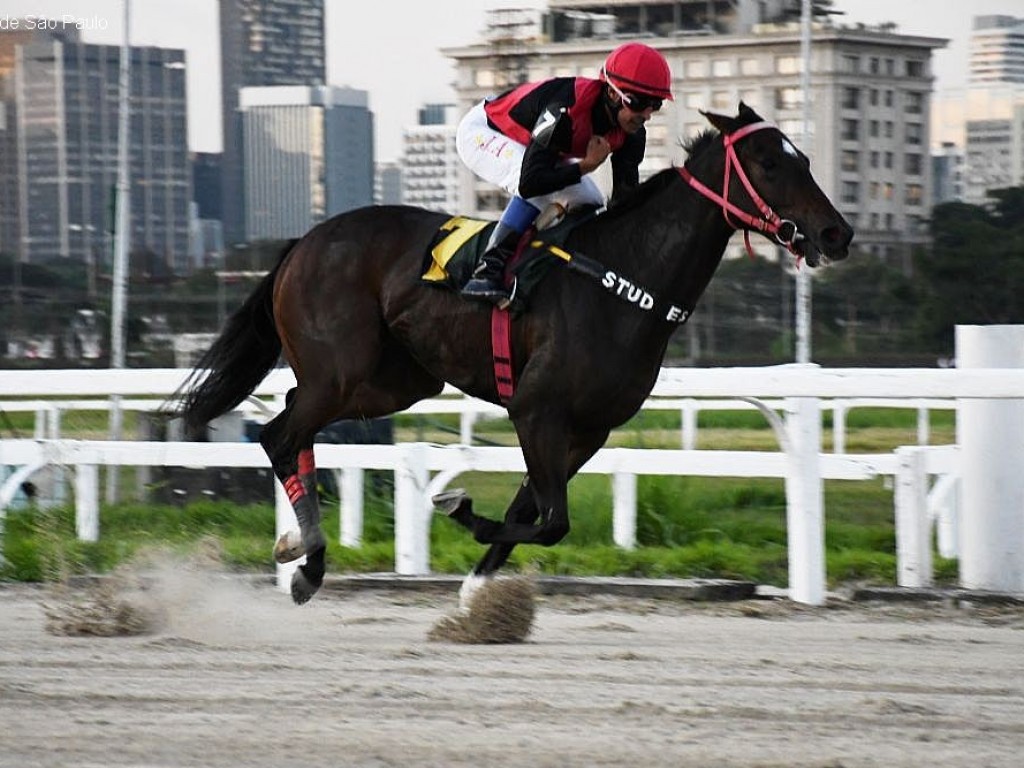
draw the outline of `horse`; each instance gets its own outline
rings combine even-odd
[[[712,127],[685,145],[686,163],[657,172],[620,204],[601,211],[573,229],[564,245],[565,252],[583,254],[605,272],[600,283],[565,269],[554,269],[533,289],[528,310],[509,321],[515,391],[504,403],[517,434],[528,471],[500,521],[476,514],[464,492],[441,494],[434,503],[489,547],[463,583],[462,594],[497,573],[517,544],[555,545],[570,532],[567,483],[605,443],[611,431],[638,412],[654,386],[671,334],[695,309],[735,230],[756,231],[783,245],[810,267],[847,257],[853,230],[814,181],[807,159],[778,128],[741,102],[737,116],[703,113]],[[315,226],[286,252],[228,321],[181,388],[178,412],[192,435],[245,399],[284,355],[297,380],[282,412],[264,426],[259,440],[296,513],[300,529],[288,547],[278,541],[278,561],[307,557],[292,575],[291,595],[297,605],[308,601],[323,584],[326,541],[321,530],[313,447],[315,434],[333,420],[384,417],[440,393],[446,382],[486,402],[501,403],[492,360],[491,305],[425,285],[421,279],[426,251],[448,215],[407,206],[370,206],[340,214]]]

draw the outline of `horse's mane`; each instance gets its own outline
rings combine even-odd
[[[643,206],[651,197],[657,194],[674,181],[678,174],[677,168],[673,166],[658,172],[637,186],[629,195],[601,214],[601,218],[605,220],[625,215],[639,207]],[[696,136],[680,143],[687,155],[687,163],[707,150],[719,136],[718,132],[709,128],[701,132]]]

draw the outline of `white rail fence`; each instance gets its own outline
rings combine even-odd
[[[821,418],[823,398],[861,402],[869,400],[928,401],[927,407],[949,404],[953,400],[1024,400],[1024,369],[931,370],[907,369],[823,369],[815,367],[784,366],[768,368],[664,369],[651,399],[743,398],[763,411],[778,435],[782,452],[603,449],[582,471],[611,475],[614,501],[614,540],[624,548],[635,545],[636,476],[647,474],[785,478],[791,598],[816,605],[824,600],[823,479],[862,479],[886,474],[896,477],[895,510],[900,585],[915,586],[931,582],[931,524],[938,517],[940,547],[955,552],[955,490],[959,451],[956,446],[902,448],[891,454],[843,455],[822,453]],[[356,546],[361,533],[363,469],[384,469],[395,471],[396,571],[407,575],[429,571],[429,498],[465,471],[525,471],[519,449],[460,446],[441,447],[414,443],[394,446],[317,445],[317,465],[341,472],[341,542]],[[0,510],[6,509],[19,484],[43,466],[56,465],[73,468],[78,533],[87,540],[99,536],[98,466],[268,466],[259,446],[241,443],[161,443],[35,439],[0,441],[0,464],[17,468],[0,489]],[[0,372],[0,397],[163,397],[175,391],[185,373],[181,371],[128,371]],[[289,371],[274,371],[254,394],[279,399],[294,382]],[[294,527],[294,516],[278,484],[276,508],[279,532]],[[780,399],[783,415],[764,404],[770,398]],[[291,569],[278,571],[283,584]],[[930,490],[932,477],[940,478]]]

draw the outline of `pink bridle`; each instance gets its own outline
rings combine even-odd
[[[760,130],[775,127],[771,122],[761,121],[743,127],[722,137],[726,156],[722,195],[717,193],[698,180],[684,167],[678,168],[678,172],[689,185],[702,195],[720,205],[726,222],[736,229],[742,228],[729,217],[734,217],[749,228],[744,230],[744,241],[749,255],[754,256],[749,237],[751,228],[771,236],[799,259],[802,255],[795,249],[795,243],[803,237],[792,220],[782,218],[767,204],[754,188],[740,163],[734,147],[735,143],[746,136]],[[760,216],[748,213],[728,200],[731,173],[733,169],[744,186],[750,198],[759,211]],[[788,230],[788,237],[783,230]]]

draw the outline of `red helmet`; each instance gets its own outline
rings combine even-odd
[[[609,54],[601,71],[601,78],[609,82],[620,90],[645,94],[658,98],[672,100],[671,85],[672,77],[670,67],[661,53],[644,44],[632,42],[621,45]]]

